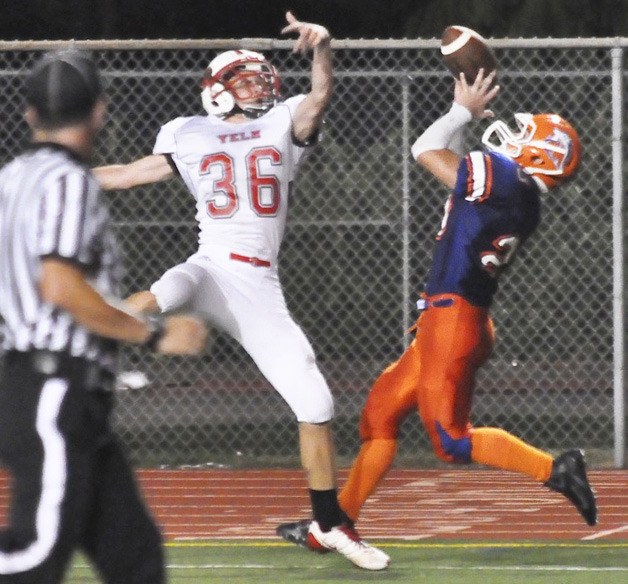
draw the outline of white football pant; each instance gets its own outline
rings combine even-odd
[[[327,383],[318,368],[311,344],[289,313],[275,266],[264,267],[229,259],[229,253],[209,257],[196,253],[185,262],[170,269],[150,288],[163,312],[185,309],[198,313],[239,342],[252,358],[262,373],[289,405],[299,422],[322,423],[333,418],[333,399]]]

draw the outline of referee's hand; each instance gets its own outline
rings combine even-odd
[[[207,328],[205,323],[201,320],[193,316],[185,315],[174,315],[166,318],[164,322],[165,328],[165,333],[157,345],[157,352],[165,354],[188,355],[194,355],[200,353],[205,347],[207,336]]]

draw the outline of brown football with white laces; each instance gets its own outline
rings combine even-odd
[[[444,64],[457,79],[462,71],[465,75],[466,79],[469,84],[475,79],[480,68],[484,69],[485,76],[497,68],[497,61],[492,51],[487,44],[485,39],[477,32],[464,26],[452,25],[444,29],[441,39],[441,52]]]

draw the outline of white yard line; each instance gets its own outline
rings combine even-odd
[[[581,538],[582,541],[593,540],[608,536],[617,533],[628,531],[628,525],[623,525],[623,526],[613,529],[601,531],[595,533]]]
[[[505,566],[441,566],[431,567],[426,565],[422,565],[422,569],[427,570],[455,570],[466,571],[470,570],[479,571],[525,571],[556,572],[568,571],[577,572],[628,572],[628,566],[624,567],[615,566],[607,567],[566,566],[521,565]]]
[[[421,570],[442,571],[525,571],[548,572],[628,572],[628,566],[624,567],[616,566],[596,567],[560,565],[554,566],[531,565],[493,566],[485,566],[481,565],[471,566],[432,566],[424,564],[421,566]],[[173,570],[230,569],[261,569],[266,570],[285,569],[287,566],[281,566],[261,564],[236,564],[168,564],[166,569]],[[83,564],[78,564],[73,567],[76,569],[89,569],[90,566]],[[318,565],[310,565],[307,569],[320,569],[324,566]]]

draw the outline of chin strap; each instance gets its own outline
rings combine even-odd
[[[548,187],[542,179],[537,176],[534,173],[527,171],[539,188],[542,193],[547,193],[549,189]]]
[[[229,112],[222,114],[219,116],[222,120],[235,115],[241,114],[250,119],[256,119],[260,117],[269,111],[273,106],[263,110],[246,110],[235,104],[233,108]]]
[[[256,119],[260,117],[269,111],[270,108],[263,110],[241,110],[244,115],[248,118],[252,119]]]

